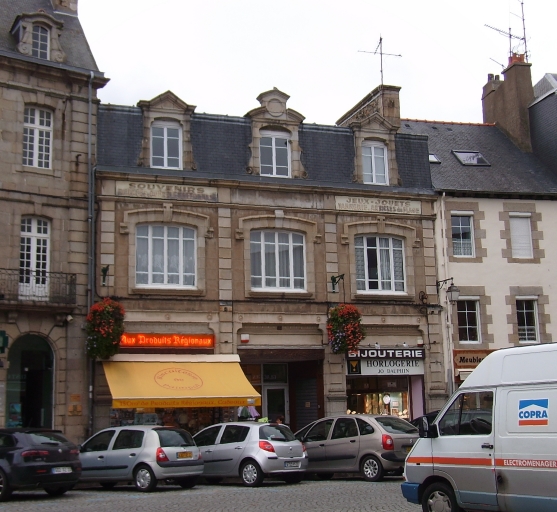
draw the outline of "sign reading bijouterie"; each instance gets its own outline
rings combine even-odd
[[[214,348],[214,335],[210,334],[166,334],[124,333],[120,339],[120,348],[138,348],[136,347],[146,348],[154,347],[161,348],[174,348],[178,347],[185,348]]]
[[[421,214],[421,202],[419,201],[378,198],[340,196],[335,196],[336,210],[369,212],[382,213],[391,213],[410,214],[417,215]]]
[[[133,197],[159,199],[171,199],[201,201],[218,202],[218,197],[217,188],[213,187],[205,187],[189,185],[139,182],[116,181],[116,195],[122,197]]]
[[[360,349],[356,351],[351,351],[347,352],[347,359],[409,359],[413,358],[418,359],[425,359],[425,350],[422,348],[405,348],[401,349],[397,348],[387,349]]]
[[[425,350],[422,348],[395,348],[377,349],[362,349],[347,352],[347,375],[372,376],[422,375],[424,374],[424,368]]]

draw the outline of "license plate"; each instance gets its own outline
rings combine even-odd
[[[284,467],[287,468],[299,468],[300,466],[300,462],[288,461],[286,462],[284,462]]]
[[[70,467],[56,467],[51,469],[54,474],[71,473],[72,473],[72,468]]]
[[[190,459],[194,456],[193,455],[191,451],[185,451],[183,452],[178,452],[177,454],[177,458],[182,459]]]

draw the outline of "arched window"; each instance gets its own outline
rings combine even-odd
[[[49,42],[50,38],[48,29],[42,26],[38,25],[34,25],[32,33],[32,56],[42,59],[49,60]]]
[[[367,184],[375,184],[388,185],[387,149],[385,145],[379,142],[369,141],[363,141],[362,147],[363,182]]]
[[[182,130],[179,123],[171,121],[155,121],[151,127],[151,166],[159,168],[182,169]]]

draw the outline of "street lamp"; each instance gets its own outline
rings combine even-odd
[[[456,302],[459,298],[460,293],[460,289],[454,285],[453,279],[452,277],[447,279],[438,281],[436,282],[438,293],[450,280],[450,284],[446,291],[447,300],[450,302]]]

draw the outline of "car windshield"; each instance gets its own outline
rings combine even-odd
[[[45,444],[52,445],[65,444],[70,442],[60,433],[51,431],[45,432],[27,432],[33,444]]]
[[[195,446],[195,443],[192,437],[187,431],[180,429],[157,429],[155,430],[159,437],[161,447],[191,446]]]
[[[266,425],[259,428],[259,438],[263,440],[278,441],[286,442],[296,440],[295,436],[288,427],[280,425]]]
[[[418,432],[418,429],[414,426],[407,422],[398,418],[386,416],[381,416],[373,418],[389,433],[400,434],[413,434]]]

